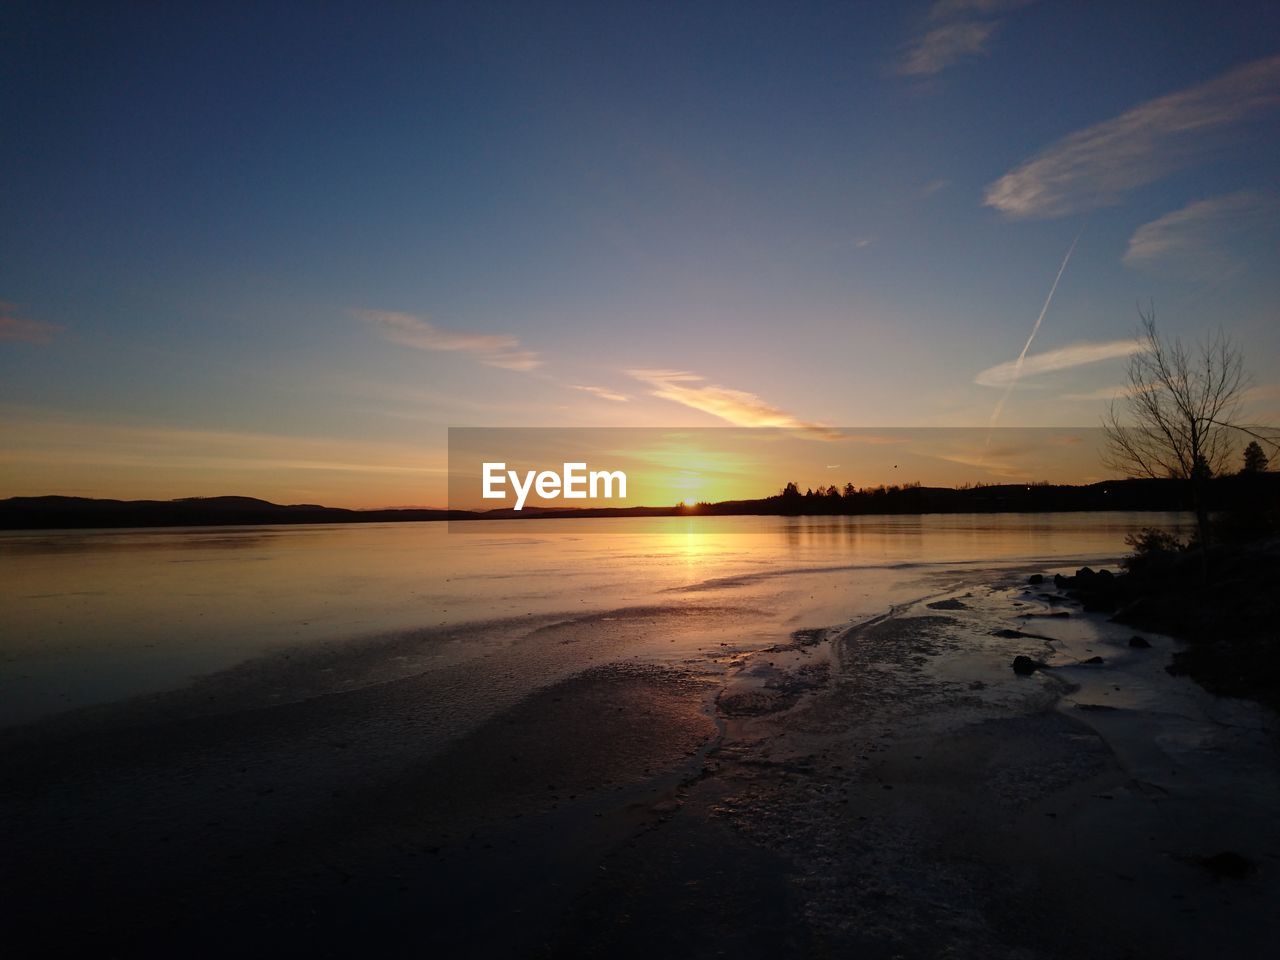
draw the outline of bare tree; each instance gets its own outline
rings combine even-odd
[[[1241,432],[1272,444],[1276,442],[1240,422],[1242,395],[1247,385],[1240,351],[1221,330],[1212,333],[1192,351],[1179,340],[1163,341],[1156,331],[1154,309],[1141,315],[1140,349],[1130,358],[1128,392],[1119,405],[1114,400],[1103,419],[1105,464],[1128,475],[1189,480],[1201,546],[1208,545],[1207,481],[1212,475],[1223,472],[1234,451],[1234,435]]]

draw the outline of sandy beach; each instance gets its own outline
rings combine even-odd
[[[1028,569],[974,572],[965,584],[921,581],[919,596],[851,626],[814,624],[762,649],[737,650],[728,631],[701,653],[665,665],[607,658],[592,637],[703,629],[750,614],[657,607],[523,620],[519,636],[587,665],[528,694],[490,690],[491,716],[454,737],[452,708],[480,681],[460,665],[406,673],[403,659],[433,643],[430,630],[304,655],[282,654],[214,675],[182,690],[64,714],[3,732],[4,901],[21,942],[131,956],[271,951],[342,956],[375,944],[380,955],[519,956],[702,956],[1043,957],[1254,956],[1278,932],[1267,908],[1278,892],[1280,785],[1271,712],[1248,702],[1216,698],[1164,670],[1174,641],[1145,633],[1150,648],[1130,647],[1131,631],[1027,581]],[[1019,654],[1047,664],[1027,677],[1010,669]]]

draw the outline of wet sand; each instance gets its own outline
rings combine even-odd
[[[775,711],[736,710],[711,761],[714,775],[699,781],[684,797],[689,817],[729,823],[738,834],[785,859],[788,888],[798,902],[790,922],[796,955],[899,957],[1173,957],[1266,955],[1280,930],[1272,908],[1280,889],[1280,835],[1273,814],[1280,806],[1274,715],[1255,704],[1221,700],[1164,672],[1172,642],[1150,635],[1151,649],[1130,648],[1131,631],[1008,582],[906,607],[812,648],[802,644],[742,673],[748,693],[829,674],[794,704],[784,696]],[[1014,676],[1009,663],[1021,652],[1051,664],[1030,677]],[[1216,856],[1227,851],[1245,856],[1244,876],[1227,876],[1234,861]],[[743,703],[732,682],[720,702]]]
[[[412,634],[331,651],[302,663],[281,656],[224,673],[179,692],[78,712],[0,734],[4,845],[0,891],[21,956],[87,946],[106,956],[251,955],[635,956],[1108,957],[1254,956],[1280,931],[1267,913],[1280,892],[1280,794],[1273,715],[1251,704],[1217,699],[1163,671],[1172,643],[1150,634],[1151,649],[1130,649],[1127,631],[1022,584],[1024,573],[986,574],[961,588],[937,589],[853,628],[814,624],[764,650],[735,648],[735,622],[750,624],[751,610],[634,610],[521,623],[517,635],[564,657],[532,695],[440,659],[436,637]],[[662,662],[617,659],[629,636],[683,634],[705,637],[707,652]],[[458,712],[481,682],[489,714],[473,724]],[[1018,653],[1050,664],[1026,678],[1009,669]],[[1246,858],[1239,871],[1210,858],[1227,850]]]

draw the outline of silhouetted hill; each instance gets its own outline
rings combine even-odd
[[[16,497],[0,501],[0,529],[53,529],[139,527],[383,522],[390,521],[460,519],[476,516],[467,512],[433,509],[408,509],[360,511],[309,504],[282,505],[251,497],[233,496],[182,499],[167,501],[145,500],[129,501],[58,496]]]

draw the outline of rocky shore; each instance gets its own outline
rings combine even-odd
[[[674,792],[672,821],[616,853],[585,917],[574,916],[568,942],[626,956],[650,955],[684,931],[707,931],[719,876],[753,876],[762,894],[755,907],[770,921],[769,951],[742,950],[745,956],[812,956],[1028,958],[1255,956],[1280,932],[1267,904],[1280,892],[1280,835],[1270,813],[1280,801],[1273,714],[1248,702],[1218,699],[1162,667],[1177,645],[1164,635],[1135,633],[1044,587],[1053,577],[1021,587],[1011,578],[899,607],[886,616],[830,635],[798,634],[792,644],[746,658],[717,701],[724,730],[700,777]],[[763,929],[744,911],[732,913],[734,929]],[[1008,668],[1017,656],[1037,663],[1025,676]],[[707,837],[733,838],[717,856]],[[753,859],[737,860],[744,838]],[[682,890],[674,904],[662,891]]]
[[[707,957],[1038,958],[1258,956],[1280,933],[1271,907],[1280,895],[1280,788],[1275,715],[1257,703],[1215,696],[1164,669],[1176,641],[1090,611],[1121,575],[1048,570],[1030,585],[1024,571],[924,575],[918,599],[851,626],[802,628],[769,648],[726,645],[681,665],[603,664],[549,685],[431,754],[414,734],[436,687],[426,677],[406,676],[272,706],[206,684],[146,707],[102,709],[4,735],[0,812],[7,845],[0,886],[13,921],[10,942],[56,953],[75,948],[128,957],[263,954],[501,957]],[[539,630],[587,644],[600,623],[589,618]],[[200,706],[211,688],[227,696],[219,713]],[[656,629],[651,610],[635,628]]]
[[[1167,634],[1186,641],[1186,647],[1175,652],[1170,667],[1174,673],[1190,676],[1209,690],[1222,695],[1253,698],[1280,710],[1280,592],[1280,539],[1217,546],[1210,551],[1207,565],[1198,551],[1154,551],[1134,559],[1129,570],[1116,576],[1106,570],[1079,569],[1074,575],[1053,577],[1053,588],[1082,604],[1085,610],[1109,613],[1116,622]]]

